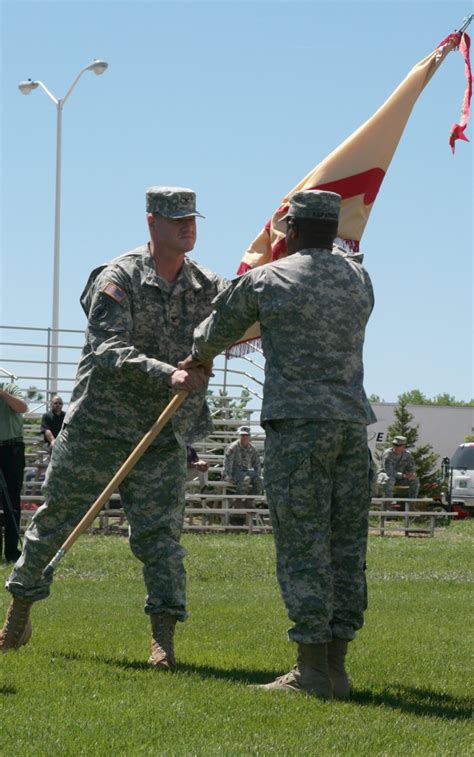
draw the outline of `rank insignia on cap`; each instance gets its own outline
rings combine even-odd
[[[127,294],[119,287],[115,284],[109,281],[100,291],[120,304],[124,304],[127,298]]]

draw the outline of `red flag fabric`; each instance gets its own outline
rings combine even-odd
[[[465,135],[464,132],[468,122],[470,110],[470,103],[472,95],[472,74],[470,62],[470,39],[467,34],[463,34],[460,41],[459,49],[465,60],[465,71],[467,83],[462,105],[460,122],[453,125],[449,140],[453,155],[455,151],[455,141],[459,139],[465,141],[469,141]]]

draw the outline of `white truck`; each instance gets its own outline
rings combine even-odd
[[[471,515],[474,515],[474,442],[467,442],[459,445],[450,460],[446,458],[445,465],[445,470],[448,476],[448,481],[450,497],[452,505],[459,505]]]

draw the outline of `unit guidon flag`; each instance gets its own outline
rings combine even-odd
[[[246,251],[237,272],[240,275],[253,268],[286,256],[285,225],[281,220],[287,211],[289,196],[296,191],[316,189],[338,192],[342,197],[337,243],[349,252],[356,253],[373,205],[399,142],[406,124],[417,99],[451,50],[459,48],[465,60],[467,86],[463,102],[460,122],[452,127],[449,142],[454,152],[455,139],[467,140],[464,133],[467,124],[472,87],[472,77],[469,59],[469,36],[461,31],[449,35],[427,56],[417,63],[382,106],[361,126],[302,179],[283,199],[280,205]],[[240,343],[231,348],[228,354],[235,355],[246,353],[249,341],[259,336],[259,324],[255,324]]]

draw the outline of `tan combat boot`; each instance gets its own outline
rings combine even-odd
[[[324,699],[332,699],[332,689],[328,671],[327,644],[303,644],[299,643],[297,663],[293,670],[270,683],[257,687],[268,691],[285,690],[299,691]]]
[[[152,628],[151,654],[148,660],[148,664],[154,667],[167,670],[173,670],[176,666],[176,662],[173,645],[173,637],[177,620],[175,616],[154,614],[150,616]]]
[[[348,641],[344,639],[337,638],[328,643],[328,660],[329,676],[333,690],[333,696],[338,699],[346,699],[350,696],[351,690],[351,685],[345,667],[345,658],[347,653]]]
[[[16,650],[27,643],[31,637],[32,633],[32,627],[30,617],[30,612],[33,602],[23,598],[13,597],[8,610],[4,625],[0,633],[0,652],[6,652],[12,650]]]

